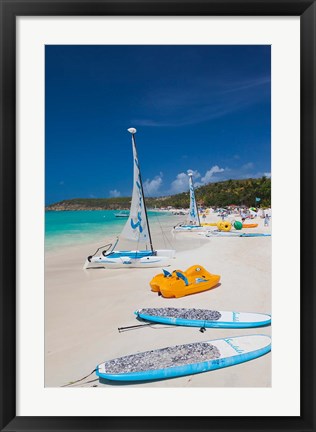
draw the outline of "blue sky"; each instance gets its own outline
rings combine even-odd
[[[228,179],[269,176],[271,169],[271,119],[270,46],[45,46],[45,149],[46,205],[64,199],[97,197],[130,196],[132,185],[132,159],[131,138],[126,128],[133,127],[137,128],[136,141],[146,196],[161,196],[188,190],[187,170],[193,170],[196,185]]]

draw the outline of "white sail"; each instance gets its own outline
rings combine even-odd
[[[194,224],[195,225],[200,226],[200,222],[198,213],[198,209],[196,201],[194,187],[193,185],[192,172],[188,171],[189,181],[190,201],[189,219],[190,223]]]
[[[136,130],[131,128],[129,130],[132,134],[133,162],[134,160],[134,171],[133,188],[132,199],[129,217],[122,232],[120,237],[131,240],[136,241],[140,243],[149,243],[150,241],[149,231],[147,221],[146,212],[143,194],[140,172],[135,142],[134,138],[134,134]]]

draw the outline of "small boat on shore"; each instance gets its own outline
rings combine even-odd
[[[168,298],[173,297],[177,298],[208,290],[218,285],[220,279],[220,275],[212,274],[200,265],[194,265],[185,270],[187,271],[176,270],[171,273],[163,269],[163,273],[157,275],[151,280],[150,284],[152,292],[158,292],[158,294]]]
[[[122,211],[118,213],[115,213],[115,217],[122,218],[127,218],[129,217],[129,213],[128,212],[124,212]]]
[[[175,250],[166,250],[168,249],[159,250],[154,249],[149,225],[139,164],[135,140],[136,129],[131,128],[127,130],[132,134],[132,144],[134,168],[134,179],[131,206],[128,218],[121,234],[115,242],[101,247],[92,255],[88,256],[84,265],[84,269],[100,267],[109,268],[140,268],[163,267],[168,266],[170,259],[174,258],[175,254]],[[115,250],[120,238],[126,239],[137,243],[137,246],[142,245],[146,248],[137,250]]]
[[[184,232],[203,232],[206,228],[202,226],[200,221],[198,209],[196,201],[194,188],[193,181],[193,173],[190,171],[188,171],[189,180],[190,200],[190,207],[187,220],[183,223],[181,223],[175,226],[172,231],[173,233]]]

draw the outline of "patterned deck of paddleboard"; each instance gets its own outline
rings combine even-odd
[[[221,313],[218,311],[199,309],[173,308],[144,308],[139,311],[141,315],[155,316],[160,317],[164,317],[179,318],[191,320],[200,320],[215,321],[221,319]]]
[[[209,343],[201,342],[193,343],[164,348],[156,350],[139,353],[118,358],[105,362],[105,373],[112,374],[117,374],[153,370],[161,369],[197,363],[219,358],[221,354],[218,348]]]

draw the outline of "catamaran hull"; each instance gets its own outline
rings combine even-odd
[[[142,256],[138,258],[132,257],[125,255],[120,251],[114,251],[114,255],[121,255],[117,257],[105,256],[96,256],[86,260],[84,267],[86,269],[99,267],[102,268],[114,269],[119,268],[148,268],[165,267],[170,265],[170,260],[175,257],[175,250],[156,250],[155,255],[147,256]],[[129,251],[134,252],[136,256],[138,251]]]

